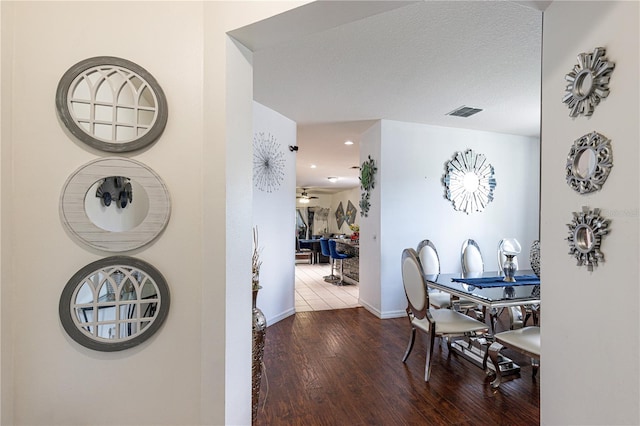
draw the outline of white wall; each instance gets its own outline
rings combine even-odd
[[[380,198],[372,202],[372,210],[380,210],[380,240],[374,242],[366,229],[361,237],[361,244],[381,245],[380,282],[360,284],[379,286],[381,305],[376,306],[361,295],[361,302],[378,309],[381,317],[405,315],[406,302],[400,277],[400,254],[405,247],[416,247],[420,240],[427,238],[433,241],[439,253],[442,273],[460,271],[460,248],[465,239],[472,238],[478,242],[484,257],[485,271],[497,270],[497,246],[500,238],[515,237],[522,243],[523,252],[518,258],[521,269],[529,269],[528,253],[532,242],[538,238],[538,223],[539,141],[535,138],[382,120],[380,138],[381,152],[379,156],[371,155],[379,167],[374,191]],[[469,148],[485,155],[495,170],[496,185],[493,202],[489,203],[483,212],[467,214],[453,209],[452,203],[446,199],[442,178],[446,171],[446,163],[458,152]],[[369,155],[368,149],[361,149],[361,162]]]
[[[295,170],[296,165],[295,152],[289,151],[288,145],[296,145],[296,123],[276,112],[254,101],[254,134],[261,133],[275,137],[284,161],[284,177],[280,186],[272,192],[265,192],[253,186],[253,223],[258,229],[261,264],[260,283],[263,288],[259,292],[257,306],[264,312],[268,326],[295,313],[294,304],[295,283],[294,272],[295,232],[295,185],[296,181]]]
[[[640,377],[639,372],[639,288],[638,284],[639,232],[639,126],[640,106],[638,77],[640,70],[639,27],[640,13],[639,2],[572,2],[554,1],[545,12],[542,79],[542,135],[541,234],[542,308],[541,423],[563,425],[639,424]],[[610,85],[611,94],[599,104],[591,117],[570,118],[568,108],[561,101],[565,91],[565,76],[577,62],[576,55],[599,46],[606,47],[607,58],[615,63]],[[614,165],[601,191],[587,195],[580,195],[569,188],[564,177],[564,165],[573,140],[595,130],[611,139]],[[584,267],[577,267],[575,259],[568,254],[567,227],[573,212],[580,211],[582,206],[602,209],[602,216],[611,219],[610,234],[601,241],[605,260],[591,273]]]

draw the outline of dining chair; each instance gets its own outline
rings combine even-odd
[[[464,277],[480,277],[484,272],[484,263],[482,253],[478,244],[472,239],[468,239],[463,242],[461,249],[461,266]],[[467,313],[472,309],[474,310],[476,317],[482,321],[485,321],[486,313],[486,307],[477,305],[467,299],[460,298],[460,309],[464,309]],[[498,313],[496,309],[491,309],[489,314],[492,331],[494,331]]]
[[[424,275],[436,275],[440,273],[440,263],[437,251],[433,243],[430,240],[426,239],[419,243],[416,249],[417,254],[422,266]],[[430,305],[437,308],[447,308],[451,307],[451,295],[441,291],[429,288],[429,297]]]
[[[462,271],[465,276],[479,275],[484,272],[484,264],[481,251],[477,243],[472,239],[468,239],[463,242],[461,250],[461,261]]]
[[[403,249],[401,269],[404,289],[408,304],[406,311],[410,322],[411,330],[410,339],[405,354],[401,362],[405,363],[412,350],[415,340],[416,329],[428,334],[425,368],[425,381],[429,382],[435,337],[447,337],[447,345],[451,348],[450,338],[475,335],[479,333],[484,333],[489,329],[485,324],[461,313],[450,309],[430,309],[429,297],[422,267],[416,251],[412,248]]]
[[[494,342],[490,346],[485,357],[485,365],[486,363],[486,357],[490,358],[494,367],[493,371],[488,368],[487,373],[491,376],[495,373],[495,378],[491,383],[492,388],[499,388],[502,378],[500,366],[500,351],[505,347],[519,352],[531,358],[532,370],[532,377],[535,378],[538,372],[540,357],[540,327],[536,326],[530,326],[519,329],[506,331],[493,335]]]

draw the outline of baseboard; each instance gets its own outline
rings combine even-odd
[[[377,317],[381,319],[385,319],[398,318],[403,317],[407,315],[406,310],[388,311],[382,312],[361,299],[359,299],[359,303],[367,310]]]
[[[267,326],[273,325],[274,324],[290,316],[295,314],[295,308],[291,308],[273,317],[267,319]]]

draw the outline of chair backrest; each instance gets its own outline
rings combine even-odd
[[[463,274],[476,273],[480,273],[484,272],[484,265],[482,255],[478,244],[472,239],[468,239],[463,242],[461,253],[461,265]]]
[[[429,304],[428,294],[426,288],[426,284],[424,280],[422,268],[416,252],[413,248],[408,248],[403,250],[401,267],[403,284],[409,308],[415,317],[420,319],[425,317]]]
[[[331,239],[328,242],[330,257],[331,257],[335,259],[341,258],[337,250],[336,244],[337,244],[335,240]]]
[[[418,245],[416,249],[417,255],[421,263],[424,274],[429,275],[434,275],[440,273],[440,264],[439,259],[436,248],[433,243],[429,240],[422,240]]]
[[[503,270],[503,265],[506,260],[506,257],[502,249],[503,241],[504,243],[505,239],[501,239],[498,244],[497,252],[498,260],[498,269],[501,273]],[[518,268],[518,262],[517,257],[514,257],[513,261],[516,267],[517,270]]]
[[[320,240],[321,254],[327,257],[330,257],[329,243],[329,239],[325,238],[321,238]]]

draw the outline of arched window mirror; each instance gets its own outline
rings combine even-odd
[[[62,325],[71,338],[81,345],[94,350],[105,351],[119,351],[138,345],[153,335],[160,327],[167,316],[170,304],[170,295],[168,286],[163,276],[155,267],[141,260],[124,256],[115,256],[96,261],[80,269],[67,283],[62,293],[59,304],[59,314]]]
[[[83,60],[72,67],[64,74],[59,83],[56,94],[56,106],[59,117],[71,133],[81,141],[99,150],[110,152],[125,152],[140,149],[154,142],[162,133],[166,125],[168,113],[166,98],[160,86],[153,76],[137,64],[117,57],[102,56]]]

